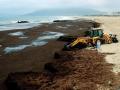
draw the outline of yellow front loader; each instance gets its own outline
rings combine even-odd
[[[65,44],[64,49],[68,49],[79,48],[84,48],[88,46],[93,46],[93,48],[96,44],[97,40],[100,40],[101,44],[109,44],[114,42],[114,43],[118,42],[117,37],[116,39],[116,35],[104,34],[102,29],[92,29],[94,30],[89,30],[85,32],[85,36],[83,37],[78,37],[66,45]]]
[[[68,45],[65,45],[64,49],[69,49],[78,48],[82,49],[80,48],[84,48],[88,46],[94,46],[96,43],[98,39],[99,41],[99,37],[91,37],[93,38],[89,37],[78,37],[77,39],[72,42],[67,44]]]

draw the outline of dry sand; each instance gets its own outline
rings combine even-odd
[[[113,73],[114,71],[117,75],[118,72],[120,72],[120,17],[93,17],[91,18],[90,16],[90,18],[103,24],[101,27],[103,28],[105,33],[108,33],[117,34],[117,37],[119,41],[119,43],[110,44],[106,45],[106,44],[101,46],[101,52],[106,53],[114,53],[116,54],[108,55],[106,57],[106,61],[109,63],[111,63],[115,65],[113,68]]]

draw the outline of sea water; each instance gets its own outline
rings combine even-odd
[[[17,29],[25,29],[34,27],[40,25],[40,23],[53,22],[55,20],[71,20],[75,18],[71,16],[72,17],[68,16],[19,16],[17,17],[10,17],[12,18],[8,17],[0,17],[0,31],[10,30]],[[19,21],[27,21],[30,23],[16,23]]]
[[[21,29],[32,28],[32,27],[40,25],[42,23],[50,23],[54,21],[55,20],[71,20],[75,19],[73,17],[61,16],[23,16],[25,17],[21,16],[23,17],[7,18],[0,18],[0,31],[11,30],[16,29]],[[42,46],[48,43],[48,40],[55,39],[59,37],[59,36],[63,36],[64,34],[59,32],[55,32],[47,31],[49,32],[44,32],[43,31],[42,36],[40,36],[30,43],[26,45],[27,44],[18,45],[10,47],[8,46],[4,48],[5,55],[6,54],[14,52],[17,52],[22,50],[28,47],[31,47]],[[20,38],[21,36],[24,40],[24,36],[26,38],[28,38],[28,37],[24,35],[24,31],[20,31],[18,30],[18,31],[10,33],[7,35],[14,36],[18,36]],[[17,21],[27,21],[30,23],[17,23]]]
[[[44,35],[38,37],[38,38],[34,40],[30,43],[26,45],[18,45],[11,47],[6,47],[4,50],[5,54],[8,54],[13,52],[17,52],[22,50],[28,47],[33,47],[42,46],[48,43],[48,40],[59,38],[59,37],[64,35],[64,34],[59,32],[55,32],[47,31],[49,32],[45,32],[41,33]],[[17,32],[16,31],[16,33],[17,33]]]

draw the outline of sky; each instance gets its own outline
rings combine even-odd
[[[9,13],[14,14],[12,13],[17,14],[21,14],[28,13],[38,10],[46,9],[55,8],[72,8],[76,7],[87,8],[93,9],[101,11],[119,11],[120,9],[120,0],[0,0],[0,12],[1,16],[3,14],[11,14]]]

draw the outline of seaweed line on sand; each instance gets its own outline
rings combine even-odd
[[[119,86],[119,77],[114,74],[111,70],[113,65],[111,64],[106,63],[105,59],[105,55],[92,50],[76,50],[74,51],[60,51],[56,52],[54,57],[56,58],[56,59],[49,63],[45,64],[43,72],[28,72],[10,73],[8,76],[8,77],[5,82],[6,86],[11,90],[13,89],[16,90],[118,90]]]

